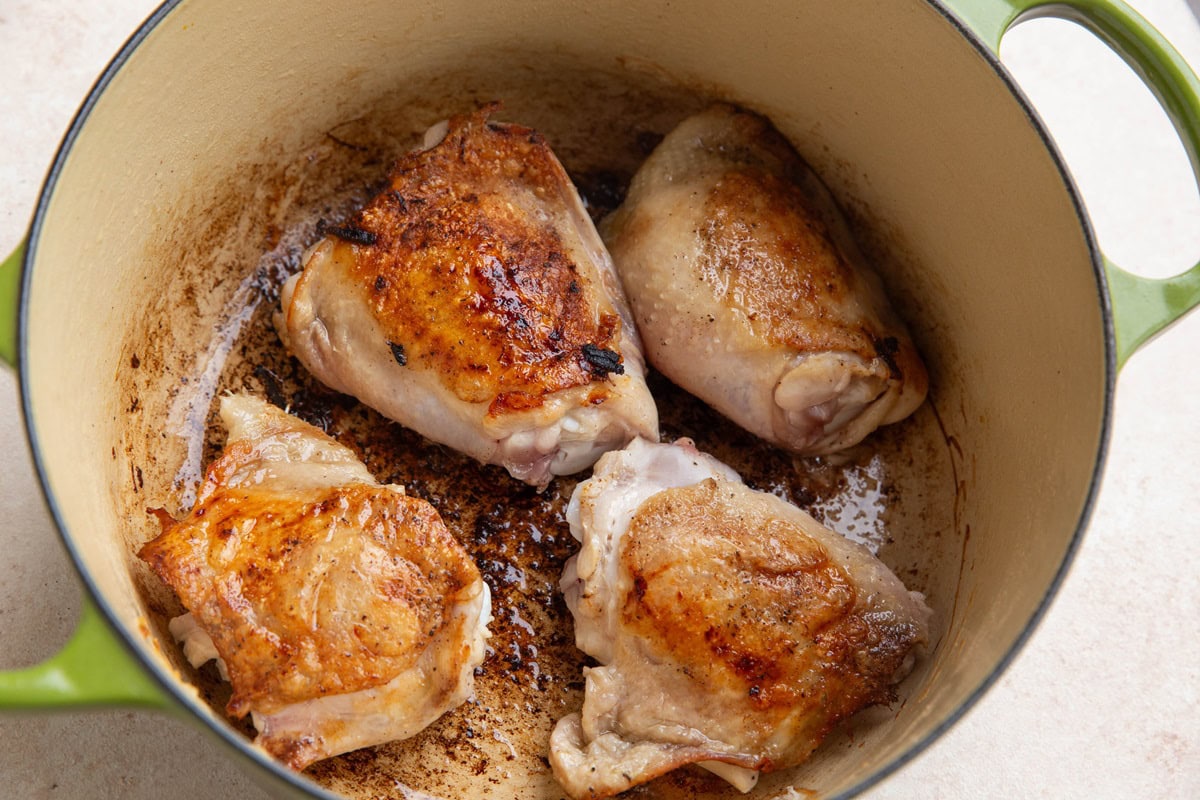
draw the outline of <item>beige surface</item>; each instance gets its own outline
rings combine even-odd
[[[1170,363],[1181,363],[1198,324],[1191,321],[1132,362],[1121,383],[1110,469],[1096,519],[1068,586],[1032,644],[982,706],[925,757],[877,790],[878,797],[993,795],[1000,786],[1018,796],[1192,796],[1200,789],[1197,747],[1195,621],[1197,617],[1196,558],[1184,553],[1191,526],[1176,515],[1184,497],[1195,497],[1196,481],[1182,469],[1199,436],[1183,417],[1197,378],[1168,372]],[[1081,76],[1095,69],[1086,37],[1064,37],[1043,27],[1013,35],[1010,60],[1037,100],[1046,95],[1047,111],[1063,108],[1064,123],[1055,127],[1092,203],[1102,241],[1117,260],[1132,267],[1154,260],[1162,273],[1196,257],[1198,236],[1185,230],[1196,218],[1195,189],[1179,176],[1183,156],[1166,133],[1155,139],[1144,123],[1150,104],[1138,105],[1116,73],[1092,71],[1085,88]],[[253,794],[224,764],[214,746],[179,723],[110,711],[105,714],[0,721],[0,775],[12,776],[4,795],[159,797],[168,787],[198,785],[182,777],[191,769],[204,778],[195,796]],[[0,10],[0,67],[12,80],[0,101],[5,159],[0,177],[9,190],[0,201],[0,248],[18,239],[57,137],[95,73],[150,6],[123,2],[115,10],[68,12],[23,5]],[[0,581],[0,665],[28,663],[66,636],[73,610],[72,579],[27,473],[17,425],[10,420],[4,428],[7,458],[22,471],[5,475],[0,491],[5,516]],[[1200,64],[1200,35],[1180,0],[1139,3]],[[1101,97],[1112,105],[1112,131],[1103,139],[1094,138],[1086,111]],[[1149,143],[1153,150],[1127,163],[1112,156]],[[1078,54],[1082,66],[1068,75],[1061,70]],[[7,408],[15,407],[11,380],[5,388]]]

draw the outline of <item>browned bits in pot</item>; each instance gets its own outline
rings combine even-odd
[[[118,377],[132,396],[142,397],[143,417],[127,421],[121,456],[145,472],[145,495],[124,498],[131,552],[158,532],[144,510],[150,504],[179,512],[189,481],[184,473],[173,488],[187,444],[202,445],[204,464],[216,457],[224,432],[211,416],[180,433],[159,428],[173,406],[198,391],[206,364],[197,361],[195,344],[229,321],[223,315],[239,281],[251,290],[215,392],[245,390],[264,396],[353,448],[381,481],[398,483],[432,503],[477,564],[496,597],[489,656],[478,669],[477,698],[406,742],[349,753],[311,766],[305,773],[324,786],[352,797],[403,798],[406,786],[434,795],[515,800],[504,773],[547,781],[546,745],[553,722],[582,703],[584,657],[574,646],[573,627],[556,585],[564,562],[577,548],[563,516],[575,479],[557,479],[540,495],[495,467],[484,467],[411,432],[316,382],[282,347],[271,322],[281,284],[300,267],[300,255],[319,238],[317,220],[350,221],[378,190],[381,168],[418,143],[424,127],[485,97],[504,96],[507,116],[544,130],[565,166],[589,196],[589,175],[601,175],[589,211],[620,200],[605,183],[623,190],[634,170],[675,122],[709,102],[690,90],[647,88],[629,75],[614,78],[541,67],[526,78],[512,72],[480,73],[474,65],[470,74],[439,73],[385,98],[368,116],[315,137],[318,143],[300,152],[272,153],[234,176],[223,196],[197,198],[194,214],[209,223],[168,239],[146,258],[180,267],[124,346],[133,370]],[[754,439],[653,372],[649,378],[666,440],[690,434],[700,447],[740,471],[750,486],[777,493],[810,510],[848,490],[847,478],[871,459],[871,452],[850,453],[841,463],[795,459]],[[883,432],[874,443],[888,481],[918,488],[890,497],[887,530],[899,540],[886,559],[897,569],[918,569],[911,588],[930,590],[931,566],[922,559],[915,531],[945,527],[950,546],[962,550],[951,525],[939,526],[938,509],[954,505],[920,495],[919,486],[937,486],[942,464],[926,452],[926,440],[940,443],[939,433],[917,418],[908,429]],[[133,574],[164,651],[216,709],[230,698],[211,667],[192,672],[172,649],[165,621],[180,610],[144,573]],[[646,794],[679,799],[723,793],[721,780],[699,770],[680,770],[655,781]],[[570,341],[570,331],[547,332],[547,337],[592,375],[581,344],[606,345],[597,336]],[[385,293],[392,285],[376,271],[365,284]],[[388,201],[411,208],[424,198],[398,193]],[[264,231],[280,232],[264,256]],[[236,254],[214,266],[212,252]],[[932,477],[903,478],[927,469]],[[180,320],[180,307],[196,313]]]

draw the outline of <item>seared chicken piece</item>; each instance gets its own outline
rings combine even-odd
[[[344,227],[334,229],[307,254],[304,270],[285,284],[276,328],[298,358],[325,384],[358,398],[393,420],[482,461],[502,465],[516,478],[538,486],[589,467],[603,451],[624,446],[634,435],[657,439],[657,412],[645,383],[640,343],[610,258],[565,171],[539,134],[528,128],[488,121],[495,105],[473,114],[454,117],[426,133],[426,149],[401,157],[386,188]]]
[[[568,522],[582,549],[566,566],[561,584],[575,621],[576,645],[602,665],[584,670],[586,686],[582,711],[560,719],[551,737],[550,759],[555,776],[573,798],[605,798],[686,764],[700,764],[746,792],[755,784],[757,772],[781,769],[803,762],[837,722],[868,705],[892,700],[892,686],[910,670],[914,646],[927,641],[930,612],[920,594],[911,592],[869,551],[825,528],[802,511],[772,495],[751,490],[732,471],[683,440],[668,446],[639,441],[599,459],[592,478],[578,485],[568,507]]]
[[[601,227],[628,296],[651,364],[672,380],[754,434],[802,455],[827,454],[858,443],[878,426],[902,420],[923,402],[928,376],[908,334],[889,306],[879,279],[866,264],[828,190],[767,119],[721,104],[686,120],[667,135],[635,175],[624,203]]]
[[[220,412],[230,434],[223,455],[211,465],[194,509],[140,549],[139,555],[175,591],[189,612],[169,625],[195,667],[213,658],[234,689],[226,711],[237,718],[250,713],[259,733],[255,742],[296,770],[338,753],[412,736],[473,694],[473,670],[484,658],[491,596],[476,567],[427,502],[406,495],[402,486],[378,484],[353,452],[312,426],[250,396],[226,396]]]

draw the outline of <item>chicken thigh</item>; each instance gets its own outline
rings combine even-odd
[[[576,645],[601,664],[586,670],[583,710],[560,719],[551,737],[550,760],[555,776],[573,798],[606,798],[683,765],[700,764],[745,792],[754,785],[758,772],[781,769],[803,762],[838,721],[868,705],[891,701],[894,685],[910,670],[915,646],[927,641],[930,612],[920,594],[911,592],[868,550],[826,529],[801,510],[772,495],[751,490],[731,470],[682,440],[670,446],[638,440],[599,459],[592,478],[578,485],[568,507],[568,522],[582,549],[566,564],[561,584],[575,621]]]
[[[223,454],[210,466],[196,506],[178,523],[164,516],[164,532],[141,548],[139,555],[177,594],[188,612],[169,625],[194,667],[214,658],[233,690],[226,711],[237,718],[250,714],[258,731],[256,743],[296,770],[338,753],[412,736],[472,695],[475,667],[484,659],[491,595],[478,570],[429,503],[406,495],[402,486],[378,484],[353,452],[313,427],[254,397],[233,395],[223,398],[220,412],[230,434]]]
[[[488,121],[495,105],[434,127],[426,134],[426,148],[401,157],[391,175],[390,184],[344,227],[335,228],[307,253],[304,270],[285,284],[277,327],[292,351],[318,379],[335,389],[353,395],[393,420],[482,461],[502,465],[516,478],[538,486],[589,467],[603,451],[624,446],[634,435],[657,439],[657,412],[645,383],[640,343],[610,258],[565,171],[540,135],[528,128]]]
[[[622,206],[601,227],[628,296],[651,364],[676,383],[756,435],[802,455],[823,455],[854,445],[879,426],[905,418],[923,402],[927,387],[927,374],[907,332],[890,307],[879,278],[865,262],[829,192],[788,143],[763,117],[720,104],[685,120],[662,141],[637,172]]]

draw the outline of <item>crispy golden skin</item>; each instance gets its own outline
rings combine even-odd
[[[600,664],[586,669],[583,708],[560,719],[551,735],[550,762],[556,777],[571,798],[606,798],[685,765],[698,764],[747,792],[761,772],[783,769],[803,762],[839,721],[871,704],[891,701],[894,685],[906,675],[917,647],[928,641],[930,612],[921,595],[909,591],[879,559],[774,495],[749,489],[731,469],[682,440],[667,446],[635,440],[623,450],[602,456],[590,479],[579,484],[568,509],[568,522],[582,549],[565,565],[561,586],[575,622],[576,645]]]
[[[399,158],[386,187],[344,225],[332,228],[308,253],[303,271],[283,286],[277,329],[294,354],[325,384],[356,397],[395,421],[482,461],[504,466],[514,477],[538,486],[589,467],[602,452],[625,445],[634,435],[657,437],[657,412],[645,383],[640,343],[612,262],[563,167],[539,134],[521,125],[489,122],[494,106],[456,117],[426,133],[432,145]]]
[[[855,445],[879,426],[902,420],[922,404],[928,388],[928,374],[906,329],[892,309],[881,282],[855,242],[831,194],[780,133],[762,116],[719,104],[685,120],[663,140],[635,175],[623,205],[603,223],[604,236],[628,295],[649,361],[667,377],[756,435],[802,455],[825,455]]]
[[[744,714],[739,736],[745,752],[758,754],[759,761],[741,765],[766,771],[802,762],[838,721],[871,704],[891,701],[893,679],[920,635],[917,626],[865,613],[852,578],[817,541],[786,519],[771,516],[767,507],[738,503],[743,486],[733,492],[711,480],[662,492],[646,501],[632,522],[619,558],[632,583],[621,610],[622,625],[664,659],[671,660],[697,686],[706,687]],[[783,725],[789,732],[786,748],[769,744]]]
[[[352,749],[411,736],[471,694],[473,668],[481,661],[490,600],[478,569],[429,503],[405,494],[403,487],[377,484],[351,450],[312,427],[257,399],[233,395],[222,400],[222,415],[230,429],[230,443],[209,469],[195,507],[179,522],[160,512],[164,530],[137,553],[175,592],[189,613],[170,626],[186,647],[200,643],[200,662],[218,655],[233,689],[226,711],[237,718],[253,713],[260,745],[294,768]]]
[[[748,165],[730,170],[714,185],[704,203],[706,221],[702,236],[704,257],[696,264],[705,284],[721,288],[741,308],[755,334],[772,343],[804,352],[830,350],[849,352],[868,360],[878,357],[885,331],[875,322],[852,310],[860,282],[845,257],[838,251],[825,224],[797,186],[779,176]],[[916,358],[910,344],[905,349],[905,359]],[[900,377],[904,374],[897,363],[889,367]]]
[[[460,592],[479,579],[477,570],[428,503],[384,487],[355,485],[287,494],[254,488],[218,489],[198,503],[189,515],[140,549],[139,554],[176,593],[209,634],[225,662],[234,691],[226,710],[238,718],[253,710],[270,713],[287,704],[379,686],[413,665],[443,624],[443,609],[464,599]]]
[[[516,124],[492,125],[487,120],[494,106],[450,119],[448,136],[434,148],[402,157],[392,172],[390,190],[380,193],[358,216],[353,226],[375,238],[371,246],[340,241],[336,257],[352,257],[358,282],[371,290],[372,309],[391,342],[402,346],[407,363],[435,370],[459,398],[467,402],[491,402],[493,413],[536,406],[546,394],[594,382],[602,393],[605,372],[586,356],[583,346],[616,352],[620,320],[612,306],[583,277],[554,228],[511,201],[510,187],[517,183],[541,198],[556,199],[571,182],[539,133]]]

